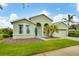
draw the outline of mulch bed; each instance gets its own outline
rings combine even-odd
[[[26,44],[30,43],[33,43],[43,41],[43,40],[36,38],[27,38],[25,39],[5,39],[4,38],[3,43],[10,44],[23,43],[28,43]]]
[[[7,38],[0,41],[1,42],[8,44],[13,44],[24,43],[28,44],[29,43],[33,43],[43,41],[45,41],[38,38],[32,38],[20,39],[22,38],[18,39]],[[53,39],[51,40],[60,39],[59,37],[53,37],[51,38],[47,37],[43,37],[46,39],[51,39],[49,40]]]

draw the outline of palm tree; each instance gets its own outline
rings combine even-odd
[[[49,26],[50,25],[48,25],[44,26],[44,27],[43,31],[44,29],[44,34],[45,36],[49,36],[49,28],[48,30]]]
[[[68,14],[68,18],[62,18],[67,21],[68,31],[69,33],[70,22],[73,22],[73,17],[76,15],[72,15]]]
[[[44,32],[46,33],[46,36],[51,37],[53,37],[53,33],[56,32],[58,32],[57,26],[55,25],[49,25],[44,28]]]
[[[49,28],[49,37],[53,37],[53,33],[56,32],[58,32],[57,26],[55,25],[50,25]]]

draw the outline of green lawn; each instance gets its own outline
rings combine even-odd
[[[79,45],[79,41],[75,41],[66,39],[62,40],[52,40],[39,42],[30,44],[8,44],[0,43],[0,55],[3,56],[24,56],[31,55],[44,52],[58,49],[70,46]]]

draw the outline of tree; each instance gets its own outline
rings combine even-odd
[[[79,31],[79,22],[76,26],[76,27]]]
[[[68,18],[62,18],[67,21],[68,31],[69,33],[70,22],[74,23],[73,22],[73,17],[76,15],[72,15],[68,14]]]
[[[6,38],[7,37],[12,37],[13,30],[10,28],[1,28],[0,30],[0,34],[4,35],[2,36]]]
[[[70,26],[72,27],[71,28],[77,31],[78,29],[79,31],[79,24],[74,24]]]
[[[29,7],[28,3],[27,5],[24,3],[22,3],[22,8],[24,9],[26,6]],[[3,7],[0,3],[0,9],[3,10]]]
[[[23,8],[22,6],[23,10],[25,7],[29,7],[29,4],[23,3],[22,2]]]
[[[44,32],[46,32],[46,35],[49,37],[53,37],[53,33],[56,32],[58,32],[57,26],[55,25],[49,25],[44,28]]]
[[[3,8],[1,4],[0,5],[0,9],[3,10]]]
[[[77,29],[76,25],[72,24],[74,25],[71,25],[69,29],[72,29],[77,30]]]

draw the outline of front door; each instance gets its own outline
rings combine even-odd
[[[35,30],[35,36],[38,36],[38,32],[36,27]]]

